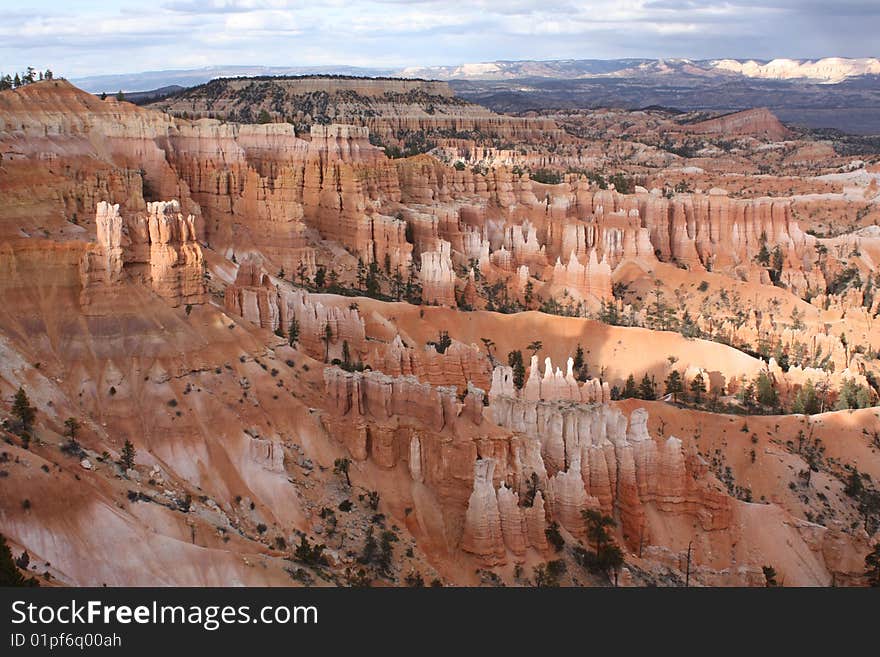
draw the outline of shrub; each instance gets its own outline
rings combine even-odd
[[[554,521],[545,529],[545,534],[548,541],[554,548],[556,552],[560,552],[564,548],[565,542],[559,530],[558,522]]]

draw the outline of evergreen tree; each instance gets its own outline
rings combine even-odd
[[[314,278],[314,283],[316,287],[320,289],[324,287],[326,282],[326,269],[323,265],[319,265],[316,269],[316,272]]]
[[[762,232],[760,239],[761,241],[761,247],[755,259],[757,263],[762,265],[766,267],[770,265],[770,255],[769,251],[767,247],[767,237],[765,232]]]
[[[435,350],[438,354],[442,354],[452,345],[452,340],[446,331],[439,331],[437,341],[428,342],[428,344],[433,346]]]
[[[580,372],[584,365],[584,351],[580,343],[578,343],[573,361],[573,368],[576,372]]]
[[[136,450],[130,440],[126,439],[123,448],[121,455],[120,464],[125,471],[133,468],[136,454]]]
[[[324,327],[322,338],[325,345],[325,349],[324,360],[325,363],[329,361],[329,348],[333,335],[331,326],[329,322],[327,322]]]
[[[12,413],[17,419],[22,431],[29,432],[31,429],[36,416],[36,409],[32,406],[26,393],[22,387],[19,387],[15,396],[12,409]]]
[[[681,374],[676,370],[672,370],[666,379],[665,384],[665,394],[671,394],[674,402],[678,402],[678,395],[684,392],[684,389]]]
[[[635,382],[634,376],[630,374],[625,382],[624,388],[621,393],[621,398],[625,399],[628,398],[638,398],[638,389]]]
[[[784,258],[780,246],[777,244],[772,253],[772,263],[770,271],[771,280],[775,284],[779,282],[781,278],[781,275],[784,263]]]
[[[68,450],[79,451],[79,444],[76,438],[78,431],[80,427],[80,423],[73,417],[68,417],[64,423],[67,435],[69,440],[67,446]]]
[[[525,381],[525,372],[526,374],[522,353],[520,350],[510,351],[508,355],[508,365],[513,369],[513,379],[514,385],[517,390],[521,390],[523,388]]]
[[[372,563],[376,557],[378,550],[378,543],[375,538],[372,524],[368,529],[366,539],[360,555],[357,560],[362,564],[368,565]]]
[[[339,458],[334,461],[334,474],[340,474],[344,475],[348,487],[351,487],[351,482],[349,472],[351,461],[347,458]]]
[[[298,342],[300,330],[298,321],[297,321],[296,317],[292,317],[290,323],[288,331],[288,342],[290,346],[294,346]]]
[[[778,404],[778,394],[771,378],[768,373],[761,371],[758,376],[755,383],[755,393],[758,404],[768,407],[776,407]]]
[[[379,266],[374,262],[370,262],[365,283],[367,296],[377,297],[381,292],[380,277]]]
[[[692,338],[699,337],[700,332],[699,328],[687,310],[685,310],[682,316],[679,328],[679,332],[685,337]]]
[[[40,585],[33,577],[25,578],[19,570],[4,536],[0,533],[0,587],[36,587]]]
[[[533,300],[534,294],[534,285],[530,279],[525,286],[524,295],[524,301],[527,308],[531,305]]]
[[[656,393],[652,379],[645,373],[639,385],[638,397],[644,400],[656,400]]]
[[[866,408],[870,406],[872,402],[870,390],[864,386],[860,385],[853,378],[845,378],[838,394],[838,400],[835,406],[835,410]]]
[[[300,261],[297,267],[297,273],[296,271],[297,278],[301,287],[305,287],[308,281],[308,266],[304,261]]]
[[[366,266],[361,258],[359,256],[357,264],[357,272],[356,277],[358,289],[364,290],[366,286],[367,276],[367,271]]]
[[[698,404],[702,403],[702,397],[706,390],[704,378],[701,373],[698,373],[692,380],[690,384],[689,389],[693,397],[694,402]]]
[[[603,572],[610,577],[610,571],[617,572],[624,563],[624,556],[622,550],[616,544],[610,533],[611,529],[617,525],[614,519],[595,509],[588,509],[582,512],[587,530],[587,538],[593,545],[596,553],[585,564],[593,570]]]
[[[125,100],[125,96],[122,90],[119,90],[116,95],[116,100],[120,102],[126,101]]]
[[[797,392],[792,403],[792,412],[810,415],[819,413],[821,405],[818,393],[815,386],[810,379]]]

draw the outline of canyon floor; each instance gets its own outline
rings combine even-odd
[[[840,137],[793,129],[765,108],[725,114],[571,108],[500,114],[457,97],[444,81],[320,77],[220,79],[141,107],[51,79],[0,92],[0,473],[0,530],[20,568],[45,586],[866,586],[866,556],[880,544],[880,271],[880,154]]]

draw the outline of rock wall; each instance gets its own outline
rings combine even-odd
[[[349,356],[354,363],[367,353],[365,326],[356,307],[341,307],[323,302],[320,295],[313,295],[304,290],[293,290],[276,285],[263,268],[263,261],[259,256],[251,255],[240,264],[235,282],[226,289],[224,303],[227,311],[263,328],[288,337],[292,321],[296,320],[299,335],[297,341],[301,348],[313,358],[327,362],[337,358],[343,359],[344,343],[348,345]]]
[[[411,375],[434,386],[462,386],[464,382],[468,382],[485,391],[490,386],[490,365],[482,352],[475,344],[467,345],[453,340],[443,353],[439,353],[433,345],[429,345],[420,350],[405,345],[401,337],[397,335],[382,354],[377,354],[376,362],[381,362],[381,370],[393,376]]]
[[[449,242],[441,240],[437,251],[426,251],[421,254],[421,266],[419,270],[419,276],[422,288],[422,301],[428,304],[455,307],[456,303],[455,290],[456,278],[451,259]]]
[[[124,221],[120,213],[118,204],[111,205],[103,201],[98,204],[95,218],[97,243],[86,248],[80,265],[81,283],[81,303],[86,310],[119,291],[124,279],[124,269],[127,265],[134,270],[139,265],[147,266],[144,276],[133,276],[133,280],[143,280],[171,306],[203,303],[205,299],[204,260],[201,248],[196,239],[196,223],[193,215],[184,216],[177,201],[148,203],[146,215],[137,214]]]
[[[525,437],[539,447],[544,476],[538,478],[547,506],[549,517],[555,519],[575,537],[583,539],[585,530],[581,512],[594,507],[619,518],[623,536],[631,546],[650,539],[651,529],[644,506],[650,504],[663,513],[691,516],[706,531],[722,530],[730,526],[731,500],[708,472],[708,466],[696,453],[685,449],[680,440],[671,436],[657,443],[647,432],[647,411],[636,409],[628,420],[617,408],[608,405],[590,406],[521,400],[510,397],[494,397],[490,408],[495,423]],[[475,554],[494,559],[500,543],[488,547],[486,537],[495,535],[483,528],[494,516],[494,512],[485,510],[488,498],[484,491],[475,498],[480,507],[466,517],[477,524],[464,532],[485,538],[468,545]],[[486,486],[479,476],[474,486]],[[498,499],[510,497],[499,489]],[[509,510],[511,500],[505,499],[504,503]],[[518,490],[520,498],[526,490]]]
[[[531,401],[548,401],[567,400],[586,403],[599,403],[611,401],[609,383],[592,378],[582,382],[575,378],[573,370],[574,362],[572,358],[567,358],[566,373],[562,372],[558,367],[554,369],[550,357],[546,358],[544,372],[540,373],[538,355],[532,355],[527,378],[521,391],[515,390],[512,367],[506,366],[496,366],[492,373],[492,381],[489,394],[492,400],[503,397],[519,398]]]

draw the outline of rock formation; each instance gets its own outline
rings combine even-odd
[[[204,263],[201,247],[196,240],[194,215],[182,216],[178,201],[148,203],[148,215],[137,214],[125,222],[121,216],[118,204],[111,205],[103,201],[97,205],[96,219],[97,244],[86,248],[80,268],[82,285],[81,303],[88,308],[105,296],[118,292],[123,280],[123,268],[127,265],[148,265],[149,269],[145,276],[154,292],[173,307],[203,303],[205,296]]]

